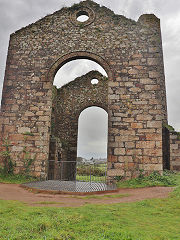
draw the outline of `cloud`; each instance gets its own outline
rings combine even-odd
[[[78,156],[82,156],[87,158],[96,157],[106,157],[107,153],[107,146],[108,124],[108,115],[105,110],[102,109],[98,107],[90,107],[86,109],[80,114],[78,125]]]
[[[57,86],[59,88],[63,86],[65,84],[72,81],[76,78],[86,74],[87,73],[93,70],[96,70],[100,72],[104,75],[107,76],[106,72],[105,71],[100,65],[93,61],[85,59],[78,59],[80,60],[75,60],[67,63],[61,67],[57,73],[56,73],[53,85]]]

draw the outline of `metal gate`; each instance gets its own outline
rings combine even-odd
[[[84,163],[73,161],[61,161],[49,160],[48,180],[53,180],[70,181],[91,182],[101,182],[105,183],[106,182],[107,170],[107,164],[105,163]]]

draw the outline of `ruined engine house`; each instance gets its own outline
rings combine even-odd
[[[68,8],[64,8],[14,33],[10,37],[3,91],[0,118],[0,135],[2,139],[9,138],[12,159],[17,163],[15,169],[17,173],[23,168],[23,148],[25,147],[34,161],[31,167],[31,174],[45,180],[51,170],[53,176],[57,175],[56,170],[48,162],[49,158],[56,158],[59,151],[59,157],[68,160],[72,159],[76,160],[77,154],[77,126],[78,117],[82,110],[90,106],[100,106],[108,113],[108,166],[107,175],[109,181],[113,181],[116,176],[121,176],[125,178],[130,178],[138,175],[141,168],[148,174],[154,171],[162,172],[164,168],[180,170],[180,142],[176,133],[171,133],[164,127],[167,123],[167,115],[165,81],[160,25],[160,21],[154,14],[145,14],[139,17],[137,22],[120,15],[115,15],[110,9],[100,6],[93,1],[87,0]],[[95,61],[103,67],[107,74],[107,78],[95,70],[58,89],[53,88],[54,75],[66,63],[76,59],[87,59]],[[81,15],[85,15],[89,18],[84,22],[80,22],[76,19]],[[96,78],[100,81],[95,87],[90,83],[91,78]]]

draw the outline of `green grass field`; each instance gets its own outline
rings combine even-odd
[[[28,182],[37,181],[37,179],[36,178],[20,175],[15,175],[11,174],[7,175],[3,174],[0,171],[0,183],[12,183],[19,184]]]
[[[31,207],[22,203],[14,201],[4,201],[0,200],[0,239],[19,240],[28,240],[32,239],[41,240],[122,240],[180,240],[180,175],[173,176],[168,176],[169,179],[176,182],[177,187],[169,197],[165,199],[154,199],[131,203],[124,203],[109,205],[91,205],[89,204],[82,207],[74,208],[57,208],[52,205],[43,207]],[[155,182],[155,178],[151,181]]]
[[[96,182],[105,182],[106,181],[106,177],[104,176],[93,176],[92,174],[91,179],[92,183],[93,181]],[[76,180],[78,181],[89,182],[90,180],[90,176],[82,175],[76,175]]]
[[[95,165],[87,165],[89,166],[84,165],[80,165],[77,167],[77,171],[76,180],[79,181],[90,182],[88,181],[97,182],[105,182],[106,180],[106,174],[107,164],[99,164]],[[91,178],[90,176],[91,174]]]

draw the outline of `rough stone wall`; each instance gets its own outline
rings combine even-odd
[[[162,134],[163,142],[162,140],[163,156],[163,169],[170,170],[170,134],[168,128],[164,126],[162,130]]]
[[[170,160],[171,170],[176,171],[180,171],[180,134],[174,131],[170,131]]]
[[[2,130],[3,118],[1,112],[0,113],[0,153],[3,153],[1,152],[4,150],[3,145],[3,134]],[[2,155],[0,154],[0,163],[3,163],[3,159]]]
[[[51,121],[52,91],[52,85],[55,73],[63,64],[71,60],[84,58],[93,60],[100,64],[106,71],[108,75],[108,110],[109,122],[108,145],[108,157],[109,165],[108,175],[110,179],[120,175],[130,178],[138,174],[138,169],[143,169],[148,173],[154,170],[162,171],[162,121],[167,121],[166,98],[160,25],[160,21],[156,16],[147,14],[141,16],[137,22],[115,14],[110,10],[88,0],[68,8],[64,8],[11,35],[9,46],[2,98],[1,118],[2,137],[8,137],[13,144],[11,150],[13,158],[17,163],[16,171],[21,165],[21,152],[25,144],[32,155],[37,154],[33,172],[35,176],[47,177],[47,165],[49,153],[49,141]],[[83,23],[77,21],[75,17],[84,12],[89,16],[89,20]],[[34,136],[28,136],[25,143],[23,133],[31,132]]]
[[[67,171],[70,171],[70,166],[77,167],[70,162],[76,161],[77,155],[77,149],[78,127],[78,119],[81,112],[88,107],[95,106],[101,107],[107,111],[108,107],[108,79],[97,71],[92,71],[84,75],[77,78],[73,81],[58,89],[54,86],[53,93],[52,113],[51,120],[51,134],[52,138],[56,137],[62,144],[63,149],[61,158],[65,169],[66,161],[70,161],[67,163]],[[99,82],[96,84],[92,84],[91,80],[96,78]],[[69,175],[68,173],[63,175],[63,180],[65,177],[65,175]],[[54,165],[57,165],[56,161]]]
[[[48,180],[62,180],[63,176],[60,176],[63,174],[62,169],[61,163],[62,161],[62,156],[66,157],[65,152],[64,154],[65,150],[64,148],[63,150],[62,143],[59,138],[56,137],[52,135],[50,136],[49,149],[49,155],[48,172]]]

